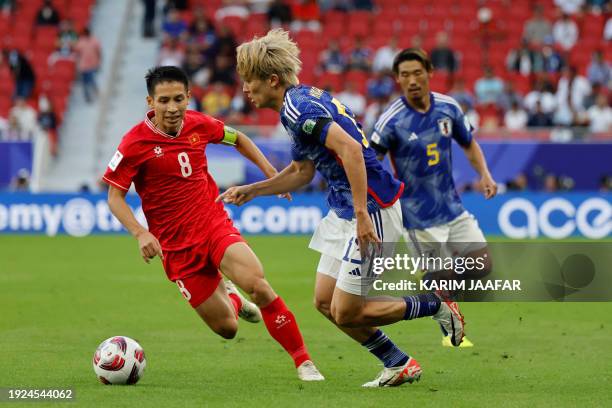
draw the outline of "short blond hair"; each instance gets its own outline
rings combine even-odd
[[[301,70],[302,63],[299,57],[300,50],[295,42],[289,37],[289,33],[281,28],[271,30],[263,37],[254,37],[251,41],[241,44],[237,49],[237,70],[241,78],[248,80],[253,79],[268,79],[273,74],[277,74],[282,85],[298,85],[298,75]]]

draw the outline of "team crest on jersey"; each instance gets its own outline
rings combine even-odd
[[[447,137],[451,135],[452,133],[452,122],[450,118],[444,118],[438,120],[438,124],[440,132],[442,135]]]
[[[194,145],[200,142],[200,135],[195,133],[188,137],[190,143],[193,145]]]
[[[161,147],[160,146],[156,146],[153,150],[156,156],[159,157],[163,155],[163,151]]]

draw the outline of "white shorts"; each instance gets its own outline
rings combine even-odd
[[[448,223],[422,230],[416,229],[404,230],[404,239],[411,253],[415,256],[415,254],[444,257],[464,256],[472,252],[485,248],[487,245],[486,240],[474,216],[465,210],[464,212],[455,219]]]
[[[309,247],[322,254],[316,271],[336,279],[336,287],[347,293],[358,295],[365,295],[374,281],[374,276],[370,273],[362,277],[361,258],[356,236],[356,220],[346,220],[340,218],[331,210],[323,219],[313,234]],[[402,238],[403,229],[401,208],[399,200],[392,206],[378,211],[370,215],[378,236],[382,242],[397,242]]]

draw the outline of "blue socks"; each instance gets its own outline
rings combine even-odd
[[[406,310],[403,319],[405,320],[409,320],[426,316],[431,316],[437,313],[440,307],[441,301],[439,297],[433,293],[429,293],[420,295],[403,297],[406,303]]]
[[[409,357],[394,344],[381,330],[377,330],[369,339],[361,344],[368,349],[368,351],[378,358],[384,365],[387,368],[400,366],[404,364],[408,361]]]

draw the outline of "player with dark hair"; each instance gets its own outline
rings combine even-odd
[[[233,225],[221,203],[215,203],[219,189],[208,172],[205,150],[208,143],[220,143],[232,146],[245,157],[258,166],[267,177],[273,177],[277,172],[251,140],[242,133],[209,116],[187,109],[190,93],[188,79],[183,71],[175,67],[155,67],[146,74],[148,112],[143,121],[134,127],[124,136],[103,177],[110,186],[108,200],[111,211],[138,241],[141,255],[147,263],[156,256],[160,256],[168,278],[177,284],[180,291],[203,320],[213,331],[225,338],[233,338],[237,330],[237,315],[251,321],[263,320],[270,334],[291,355],[297,368],[299,378],[306,381],[315,381],[324,379],[311,361],[294,316],[265,279],[261,263]],[[140,224],[125,201],[125,196],[133,182],[141,199],[149,230]],[[233,282],[245,291],[259,308],[247,301],[235,288]],[[220,271],[231,280],[223,286]]]
[[[310,244],[311,248],[321,253],[315,285],[315,304],[320,312],[382,362],[385,368],[374,380],[363,385],[367,387],[386,387],[419,380],[422,370],[417,362],[402,351],[376,326],[431,315],[451,333],[454,344],[459,345],[463,337],[463,319],[455,303],[442,301],[436,294],[430,293],[388,301],[374,301],[364,298],[375,279],[362,266],[362,253],[381,242],[398,242],[402,232],[399,199],[404,186],[381,166],[351,111],[328,93],[312,86],[300,85],[297,76],[300,70],[299,49],[283,29],[274,29],[262,38],[256,38],[239,46],[237,50],[237,70],[244,82],[243,90],[256,107],[273,109],[280,113],[281,121],[291,138],[293,160],[289,166],[270,179],[250,185],[233,187],[222,194],[219,199],[240,205],[260,195],[278,194],[296,190],[312,181],[316,168],[326,180],[329,186],[328,202],[330,211],[317,227]]]
[[[394,59],[393,71],[404,95],[391,103],[381,115],[374,128],[370,142],[381,158],[388,152],[397,177],[407,184],[401,198],[405,239],[416,254],[430,254],[443,257],[449,256],[482,257],[486,261],[483,269],[468,271],[462,277],[449,271],[427,271],[424,280],[442,279],[479,278],[487,274],[491,268],[491,261],[484,236],[473,215],[465,210],[455,187],[452,175],[451,145],[453,139],[461,146],[472,166],[480,176],[480,186],[487,200],[497,193],[497,186],[490,173],[480,146],[472,135],[472,127],[460,106],[452,97],[430,91],[429,81],[433,72],[433,65],[424,50],[411,48],[400,52]],[[445,336],[442,345],[451,346],[451,337]],[[473,345],[468,340],[464,339],[463,347]]]

